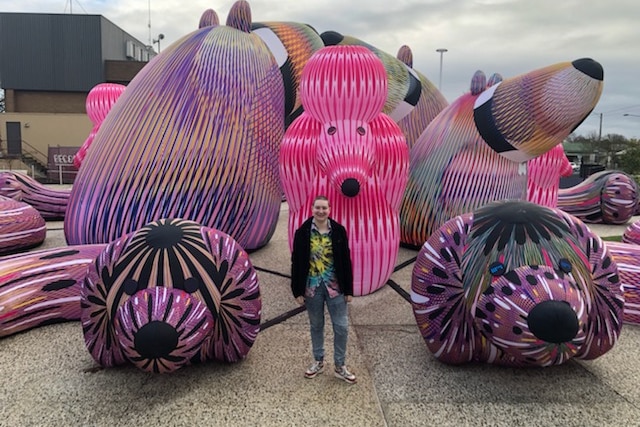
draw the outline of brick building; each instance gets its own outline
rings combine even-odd
[[[86,113],[85,102],[88,92],[97,84],[107,82],[128,84],[149,60],[156,55],[153,49],[130,35],[104,17],[99,15],[15,13],[0,13],[0,88],[4,89],[5,103],[5,112],[0,114],[0,169],[14,169],[25,170],[43,180],[51,166],[49,155],[53,147],[80,147],[88,136],[93,126]],[[55,157],[68,160],[68,155]]]

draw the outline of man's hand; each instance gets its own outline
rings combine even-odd
[[[304,303],[304,296],[298,296],[297,298],[296,296],[296,300],[299,305],[303,305]]]
[[[354,297],[350,295],[346,295],[345,298],[346,303],[351,303],[351,302],[353,298]]]

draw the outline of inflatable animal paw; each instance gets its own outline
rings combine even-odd
[[[638,187],[633,177],[621,171],[605,170],[592,175],[576,186],[559,190],[557,207],[587,223],[626,224],[632,216],[636,214],[638,207]]]
[[[140,230],[110,243],[89,268],[81,296],[81,318],[86,345],[93,358],[102,366],[109,367],[129,362],[142,370],[152,372],[171,372],[194,361],[213,360],[235,362],[245,357],[252,346],[260,329],[261,300],[256,273],[245,251],[228,235],[187,220],[163,219],[146,225]]]
[[[470,93],[464,95],[444,109],[429,125],[412,148],[409,180],[401,208],[401,242],[407,246],[419,247],[447,220],[474,210],[492,201],[509,199],[527,200],[527,178],[525,162],[550,150],[561,142],[593,109],[599,99],[603,85],[603,70],[600,64],[591,59],[580,59],[575,61],[556,64],[505,80],[499,77],[487,79],[483,72],[477,72],[472,80]]]
[[[573,170],[561,144],[559,144],[550,151],[527,162],[528,181],[527,186],[527,200],[540,205],[553,208],[557,207],[558,194],[560,182],[560,177],[567,177],[572,175]]]
[[[37,246],[43,243],[46,236],[46,225],[44,220],[38,211],[28,204],[4,197],[0,195],[0,255],[10,254],[20,252]]]
[[[391,118],[382,112],[387,90],[385,69],[381,61],[369,50],[360,46],[329,46],[316,53],[308,62],[303,72],[300,89],[304,113],[295,120],[287,130],[280,151],[280,170],[285,195],[289,205],[289,242],[291,246],[295,230],[311,215],[311,207],[316,196],[325,195],[330,201],[332,209],[331,216],[346,227],[352,256],[354,283],[354,295],[366,295],[383,286],[392,273],[398,253],[399,237],[398,207],[406,184],[408,165],[408,148],[401,130]]]
[[[510,366],[546,366],[562,364],[571,358],[592,359],[602,355],[612,348],[617,341],[623,322],[623,292],[616,263],[599,237],[593,233],[579,220],[557,209],[552,209],[522,201],[493,202],[474,212],[455,217],[436,230],[419,252],[413,272],[411,298],[416,321],[430,351],[441,361],[452,364],[478,361]]]

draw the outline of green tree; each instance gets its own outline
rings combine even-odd
[[[624,152],[619,154],[618,159],[618,164],[621,170],[629,174],[634,175],[640,175],[640,144],[637,143],[639,142],[634,140],[635,144],[629,148],[627,148]]]

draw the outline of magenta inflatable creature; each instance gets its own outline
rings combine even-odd
[[[603,70],[600,64],[591,59],[580,59],[550,66],[508,79],[494,78],[487,80],[483,72],[477,72],[472,81],[471,92],[462,96],[439,114],[429,125],[412,148],[410,154],[410,177],[401,207],[401,242],[407,246],[418,248],[445,222],[451,218],[469,212],[492,201],[509,199],[527,200],[526,161],[543,154],[562,142],[591,112],[599,99],[603,85]]]
[[[0,195],[0,255],[11,254],[21,252],[39,245],[45,240],[46,234],[46,224],[44,220],[37,210],[28,204],[4,197]]]
[[[64,219],[70,195],[70,190],[63,189],[61,190],[53,189],[40,183],[27,175],[15,172],[0,172],[0,195],[19,201],[26,203],[36,209],[45,220],[59,220]]]
[[[560,177],[567,177],[572,175],[573,170],[561,144],[559,144],[550,151],[527,162],[528,175],[527,192],[527,200],[540,205],[553,208],[557,207],[558,194],[560,182]]]
[[[606,245],[613,259],[618,265],[620,280],[622,284],[624,292],[624,314],[623,318],[625,323],[634,324],[640,324],[640,245],[621,242],[606,241]]]
[[[150,61],[129,84],[104,120],[80,169],[72,189],[64,225],[67,242],[73,244],[108,243],[153,221],[162,218],[185,218],[230,234],[245,249],[250,250],[265,246],[274,232],[283,196],[278,174],[278,154],[285,123],[283,78],[278,65],[268,46],[258,35],[251,33],[251,11],[247,1],[237,1],[227,16],[227,25],[206,26],[180,39]]]
[[[622,242],[631,244],[640,245],[640,221],[635,221],[628,226],[625,230],[622,236]]]
[[[86,275],[89,264],[93,263],[106,245],[80,245],[72,247],[66,247],[36,251],[17,255],[3,257],[0,261],[0,338],[45,325],[62,322],[80,320],[81,309],[80,304],[81,287]]]
[[[411,298],[416,321],[429,350],[441,361],[452,364],[478,361],[508,366],[548,366],[562,364],[571,358],[594,359],[609,351],[616,344],[622,326],[624,298],[617,265],[602,240],[578,219],[561,211],[523,201],[492,202],[474,212],[455,217],[436,230],[420,249],[413,271]]]
[[[286,132],[281,148],[280,169],[284,190],[289,206],[289,242],[291,246],[294,232],[311,214],[312,202],[317,195],[327,195],[332,207],[332,217],[344,225],[348,232],[354,270],[354,295],[366,295],[383,286],[392,273],[397,258],[399,239],[398,208],[406,184],[408,167],[408,148],[400,128],[389,116],[381,113],[386,97],[387,88],[385,70],[381,61],[366,48],[359,46],[330,46],[319,51],[310,59],[303,71],[300,92],[305,112],[293,122]]]
[[[633,177],[621,171],[611,170],[605,170],[592,175],[576,186],[558,190],[558,207],[564,211],[579,218],[586,223],[626,224],[638,209],[638,197],[639,191],[638,186]]]
[[[127,86],[114,83],[101,83],[92,88],[87,97],[85,106],[88,116],[94,125],[88,137],[73,158],[73,164],[78,170],[86,155],[87,151],[91,145],[102,123],[110,110]]]
[[[261,300],[257,276],[246,252],[228,235],[187,220],[164,219],[146,225],[140,230],[110,243],[100,254],[88,270],[81,297],[81,317],[86,345],[93,358],[102,366],[109,367],[130,362],[142,370],[152,372],[170,372],[195,361],[215,360],[227,362],[235,362],[245,357],[252,346],[260,329]]]

